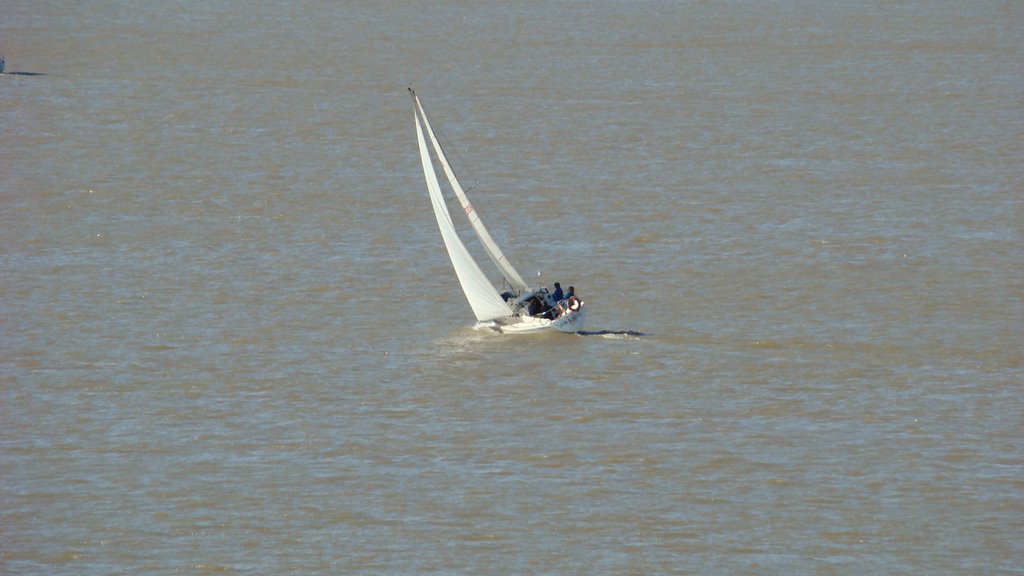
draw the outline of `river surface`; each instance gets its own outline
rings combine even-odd
[[[0,44],[8,74],[0,75],[0,573],[14,575],[207,574],[1024,574],[1024,185],[1024,5],[1018,2],[767,0],[648,2],[260,2],[10,0],[0,6]],[[431,213],[416,146],[409,84],[415,85],[479,212],[518,269],[534,283],[573,285],[591,310],[586,335],[507,336],[475,329]]]

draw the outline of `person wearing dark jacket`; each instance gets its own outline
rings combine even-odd
[[[552,298],[555,303],[559,302],[564,298],[562,289],[559,282],[554,282],[554,290],[552,294]]]

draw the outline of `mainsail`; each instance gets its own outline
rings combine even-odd
[[[470,202],[449,163],[432,129],[421,104],[417,96],[413,93],[417,111],[438,158],[451,186],[469,219],[473,228],[489,256],[509,285],[519,291],[527,290],[528,286],[499,248],[489,233]]]
[[[481,322],[511,316],[511,309],[498,293],[474,260],[459,237],[455,229],[438,181],[420,123],[421,118],[429,132],[429,126],[417,99],[417,109],[415,113],[416,128],[422,164],[430,198],[438,225],[457,276],[476,317]],[[439,157],[443,157],[439,147],[434,143]]]

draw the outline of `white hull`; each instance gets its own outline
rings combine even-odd
[[[494,321],[493,328],[504,333],[523,334],[527,333],[550,332],[576,333],[582,329],[587,317],[586,307],[582,306],[579,310],[566,312],[554,320],[528,316],[517,316],[506,319]]]

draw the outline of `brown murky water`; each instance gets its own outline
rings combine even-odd
[[[1021,222],[1023,8],[1016,2],[517,2],[494,8],[462,3],[143,2],[7,2],[0,9],[0,47],[10,73],[0,76],[0,568],[4,574],[665,574],[1016,574],[1024,563],[1024,480],[1024,255]],[[587,336],[510,337],[474,330],[431,215],[416,151],[409,83],[415,83],[491,230],[523,273],[576,286],[592,311]]]

